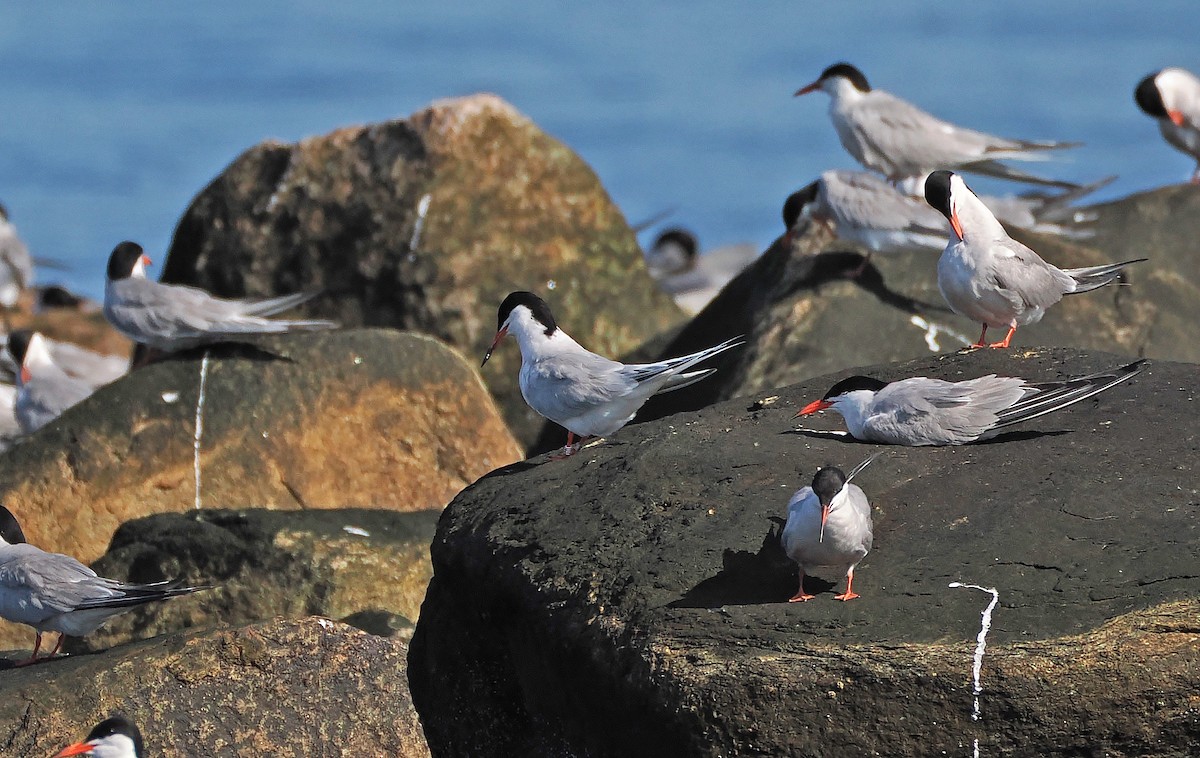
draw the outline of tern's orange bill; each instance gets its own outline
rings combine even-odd
[[[961,224],[958,219],[957,213],[952,213],[949,220],[954,231],[959,240],[963,240],[963,234]]]
[[[798,90],[794,94],[794,96],[801,96],[815,91],[820,88],[820,81],[818,80]]]
[[[1185,125],[1185,120],[1181,111],[1177,110],[1168,110],[1168,118],[1177,126],[1182,127]]]
[[[54,756],[54,758],[65,758],[69,756],[81,755],[90,753],[94,746],[86,742],[81,742],[70,745]]]
[[[794,417],[795,418],[812,414],[826,409],[832,406],[830,402],[822,399],[811,402],[799,411]]]

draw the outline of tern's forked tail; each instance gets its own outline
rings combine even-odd
[[[1068,269],[1064,271],[1077,282],[1077,288],[1072,292],[1066,294],[1076,294],[1093,290],[1111,283],[1118,278],[1122,269],[1132,264],[1149,260],[1144,258],[1117,263],[1074,269]]]

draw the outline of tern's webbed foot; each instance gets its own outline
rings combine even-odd
[[[856,593],[850,591],[846,591],[848,592],[835,596],[835,599],[846,601],[853,599],[859,598],[861,596]]]

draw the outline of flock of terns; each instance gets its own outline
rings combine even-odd
[[[830,115],[843,146],[864,166],[882,175],[832,170],[786,200],[783,215],[789,237],[802,221],[831,224],[839,235],[875,254],[939,247],[938,286],[952,309],[982,325],[974,348],[1008,348],[1018,327],[1036,322],[1063,296],[1090,291],[1114,282],[1132,261],[1075,269],[1059,269],[1007,235],[995,205],[973,193],[956,171],[973,172],[1064,189],[1065,193],[1026,198],[1009,209],[1045,232],[1078,234],[1061,223],[1081,220],[1069,203],[1107,181],[1083,187],[1018,171],[1000,162],[1071,146],[1065,143],[1005,139],[949,124],[890,94],[871,88],[860,70],[840,62],[795,94],[824,91],[831,97]],[[829,409],[843,417],[850,437],[867,442],[910,446],[961,445],[994,436],[1011,425],[1065,408],[1133,378],[1146,364],[1140,361],[1105,372],[1042,384],[993,374],[956,383],[918,376],[890,383],[862,375],[844,379],[796,414],[797,418]],[[521,354],[520,389],[531,409],[568,430],[567,446],[554,459],[575,455],[590,438],[609,436],[627,424],[651,396],[689,386],[716,371],[693,367],[743,343],[738,337],[693,354],[649,364],[623,364],[588,351],[558,326],[548,304],[532,292],[516,291],[499,306],[495,339],[484,357],[484,364],[507,335],[515,336]],[[117,330],[136,342],[167,352],[267,333],[335,328],[333,321],[268,318],[303,303],[317,293],[240,300],[220,298],[197,288],[153,282],[145,276],[149,259],[137,244],[125,241],[112,250],[107,269],[103,313]],[[169,582],[140,585],[104,578],[73,558],[29,546],[13,513],[0,505],[0,617],[33,627],[37,636],[29,664],[55,657],[65,635],[84,635],[135,606],[205,589]],[[854,569],[872,548],[871,508],[865,492],[851,481],[882,453],[877,452],[847,473],[828,465],[790,499],[781,543],[801,570],[793,603],[814,599],[803,587],[807,572],[832,566],[846,573],[846,591],[835,598],[853,600]],[[24,431],[38,428],[96,389],[98,369],[83,367],[88,358],[36,333],[12,333],[7,343],[16,382],[14,412]],[[1167,141],[1199,160],[1193,181],[1200,181],[1200,78],[1171,67],[1145,78],[1136,88],[1137,105],[1157,119]],[[142,735],[130,721],[115,715],[57,756],[142,757]],[[0,212],[0,301],[28,285],[31,266],[9,261],[3,239],[8,219]],[[679,235],[666,241],[680,248],[672,255],[696,258],[695,242]],[[59,632],[58,643],[49,657],[38,658],[44,632]],[[1001,342],[987,343],[987,329],[1007,330]],[[919,186],[925,204],[901,190]]]

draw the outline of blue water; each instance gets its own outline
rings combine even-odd
[[[102,291],[103,264],[116,241],[136,239],[160,259],[187,202],[239,152],[266,138],[293,140],[348,124],[405,116],[437,98],[488,90],[506,98],[590,162],[631,221],[673,206],[672,221],[693,227],[706,247],[745,240],[764,245],[780,232],[779,207],[784,196],[828,168],[853,166],[829,126],[823,93],[795,99],[790,94],[838,59],[854,62],[872,82],[955,122],[1015,137],[1083,140],[1088,144],[1063,161],[1032,167],[1068,179],[1091,180],[1116,172],[1121,178],[1098,197],[1108,198],[1188,178],[1191,162],[1164,144],[1153,123],[1132,102],[1132,88],[1144,74],[1168,64],[1200,71],[1200,4],[1194,1],[1042,3],[1036,10],[1005,3],[914,3],[695,2],[656,6],[642,2],[401,3],[378,0],[174,3],[141,1],[6,4],[0,30],[0,196],[35,255],[69,261],[73,270],[42,274],[97,297]]]

